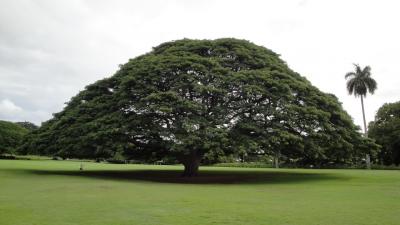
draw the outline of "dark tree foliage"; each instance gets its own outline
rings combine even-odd
[[[204,158],[217,160],[220,156],[246,154],[279,154],[299,163],[348,163],[357,159],[371,142],[361,137],[351,119],[334,95],[323,93],[313,86],[305,78],[294,72],[272,51],[243,40],[231,39],[205,40],[193,40],[185,39],[162,44],[149,53],[138,57],[121,66],[115,75],[88,86],[70,101],[65,108],[28,137],[21,151],[35,153],[68,157],[93,158],[122,156],[129,158],[153,161],[167,157],[181,162],[185,167],[184,176],[196,175],[200,162]]]
[[[15,149],[19,146],[24,135],[28,133],[27,129],[19,125],[12,122],[4,121],[0,121],[0,154],[9,153],[14,153]]]
[[[22,122],[17,122],[15,123],[25,128],[30,131],[31,131],[35,130],[39,128],[38,126],[30,122],[26,121]]]
[[[379,158],[384,164],[389,165],[393,164],[400,165],[400,100],[399,102],[391,103],[384,104],[378,111],[375,117],[375,121],[371,122],[369,125],[369,136],[375,139],[377,143],[381,145],[382,149],[379,154]]]

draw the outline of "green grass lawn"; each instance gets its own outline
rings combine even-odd
[[[0,160],[0,225],[118,225],[138,224],[143,225],[159,224],[164,225],[217,224],[234,224],[243,225],[247,224],[336,225],[400,225],[400,171],[332,170],[224,168],[201,167],[200,176],[193,178],[182,178],[178,176],[182,168],[177,166],[115,165],[84,162],[84,171],[79,171],[80,162],[41,160]]]

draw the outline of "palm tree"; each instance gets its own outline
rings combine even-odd
[[[377,88],[377,83],[371,76],[371,70],[370,66],[367,66],[362,69],[358,64],[354,64],[355,68],[355,72],[350,72],[345,75],[345,79],[347,79],[347,89],[349,94],[352,95],[354,94],[356,97],[360,96],[361,100],[362,111],[363,115],[364,131],[365,136],[367,137],[367,129],[365,116],[364,103],[363,98],[365,98],[367,93],[373,94]],[[366,157],[367,168],[370,169],[370,158],[368,153]]]

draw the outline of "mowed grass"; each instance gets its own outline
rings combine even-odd
[[[179,176],[182,167],[176,166],[118,165],[84,162],[84,171],[79,171],[80,162],[41,160],[0,160],[0,225],[130,225],[134,224],[147,225],[157,224],[164,225],[244,224],[337,225],[396,225],[400,224],[400,171],[274,169],[217,168],[201,167],[200,176],[192,178],[183,178]]]

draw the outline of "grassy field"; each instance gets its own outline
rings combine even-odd
[[[335,225],[400,225],[400,171],[332,170],[271,169],[222,168],[202,167],[200,176],[193,178],[179,178],[181,167],[175,166],[118,165],[84,162],[84,171],[79,171],[80,162],[41,160],[0,160],[0,225],[131,225],[135,224],[146,225],[158,224],[162,225],[219,224],[246,224]]]

